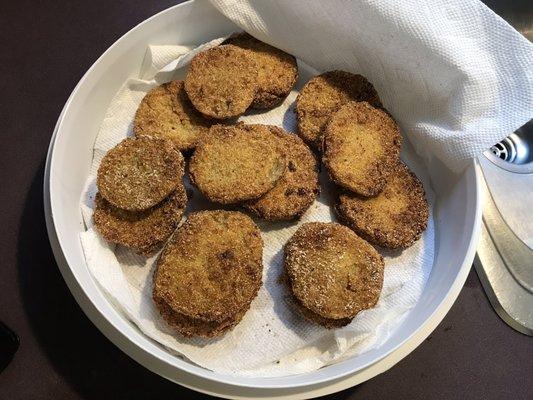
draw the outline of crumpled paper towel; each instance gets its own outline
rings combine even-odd
[[[514,131],[533,117],[533,45],[481,2],[477,0],[327,0],[210,0],[212,4],[236,24],[259,39],[287,51],[312,66],[322,71],[338,68],[364,75],[374,84],[385,106],[398,121],[418,152],[427,159],[434,155],[444,162],[452,170],[459,171],[473,158]]]
[[[170,350],[204,367],[221,373],[251,376],[280,376],[311,371],[348,355],[355,355],[381,344],[400,323],[419,298],[432,266],[434,257],[434,229],[432,216],[427,230],[415,245],[402,253],[387,255],[383,291],[377,306],[358,315],[351,324],[341,329],[328,330],[304,320],[294,309],[285,285],[278,281],[282,268],[282,247],[302,223],[310,221],[333,221],[333,201],[325,173],[321,175],[322,195],[298,223],[269,223],[258,221],[264,242],[264,262],[263,285],[242,322],[221,338],[209,340],[195,338],[187,339],[174,334],[161,318],[154,306],[151,297],[153,268],[156,257],[145,259],[134,254],[125,248],[107,243],[93,228],[91,220],[97,169],[103,155],[123,139],[131,134],[131,126],[137,106],[148,90],[163,82],[184,77],[187,63],[199,50],[221,43],[221,38],[191,51],[187,46],[149,46],[139,78],[128,80],[112,100],[94,146],[94,156],[86,191],[81,201],[81,209],[87,229],[80,237],[88,267],[92,274],[112,303],[145,334]],[[266,112],[254,112],[240,119],[246,122],[279,125],[292,132],[296,131],[294,103],[298,91],[317,71],[300,62],[299,68],[300,76],[295,88],[281,106]],[[407,142],[401,156],[424,182],[429,201],[433,204],[433,193],[424,167]],[[194,192],[188,212],[207,207],[199,201],[199,195],[189,186]]]

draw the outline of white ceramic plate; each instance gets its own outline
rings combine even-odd
[[[435,210],[436,236],[436,252],[435,263],[421,298],[402,324],[384,345],[353,358],[306,374],[275,378],[251,378],[222,375],[202,368],[173,355],[146,337],[132,324],[114,309],[94,281],[87,268],[78,235],[84,228],[79,208],[79,201],[91,163],[93,144],[108,104],[125,80],[137,74],[148,44],[199,44],[239,29],[205,1],[197,0],[181,4],[164,11],[143,22],[122,37],[101,56],[83,77],[70,96],[58,121],[51,142],[47,159],[45,181],[45,209],[48,232],[55,256],[64,278],[80,306],[97,327],[116,345],[141,364],[168,379],[199,391],[225,397],[240,398],[273,398],[280,397],[307,398],[335,392],[362,382],[388,369],[420,344],[440,322],[455,300],[468,274],[474,255],[481,222],[480,193],[478,182],[478,168],[473,162],[461,176],[454,175],[437,161],[428,166],[437,199]]]

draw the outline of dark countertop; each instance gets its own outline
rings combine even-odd
[[[46,234],[42,201],[43,171],[47,148],[57,118],[72,89],[91,64],[119,37],[144,19],[176,3],[168,0],[151,1],[131,0],[103,1],[43,2],[20,0],[13,2],[3,2],[0,23],[1,62],[0,140],[2,153],[0,160],[0,255],[0,318],[20,335],[21,346],[13,361],[0,376],[0,399],[14,399],[201,398],[205,397],[169,382],[145,369],[120,351],[99,332],[85,316],[68,290],[55,263]],[[457,301],[442,323],[421,346],[387,372],[359,386],[331,396],[332,399],[427,399],[524,399],[533,397],[533,340],[509,328],[493,312],[473,270]]]

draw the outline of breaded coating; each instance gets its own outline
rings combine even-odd
[[[235,117],[243,114],[253,101],[258,87],[258,67],[250,52],[232,45],[223,45],[199,53],[192,60],[185,81],[185,89],[194,107],[203,114],[216,119],[225,119]]]
[[[192,320],[186,323],[179,322],[177,317],[169,318],[174,313],[183,315],[191,319],[212,323],[209,329],[232,320],[237,321],[239,313],[248,309],[251,302],[256,296],[262,282],[262,241],[259,230],[251,218],[242,213],[231,211],[201,211],[190,215],[186,222],[178,229],[167,243],[158,262],[154,278],[153,296],[157,305],[166,304],[171,311],[159,308],[170,324],[191,325]],[[191,327],[184,326],[183,331]]]
[[[382,257],[369,243],[358,237],[351,229],[336,223],[314,222],[303,224],[285,245],[284,262],[285,270],[289,278],[292,291],[302,306],[324,318],[337,320],[355,317],[360,311],[373,307],[377,303],[383,284],[384,262]],[[338,322],[343,325],[346,321]]]
[[[329,329],[341,328],[349,324],[354,318],[344,318],[338,319],[326,318],[318,314],[303,306],[297,298],[293,294],[293,300],[299,313],[311,322],[315,323]]]
[[[286,167],[286,156],[279,138],[272,133],[267,125],[250,125],[240,124],[236,126],[225,126],[217,125],[212,127],[207,138],[197,147],[189,163],[189,172],[191,180],[209,200],[220,203],[227,204],[256,199],[268,192],[284,174]]]
[[[324,128],[333,114],[349,101],[365,101],[376,107],[381,107],[381,102],[377,93],[371,83],[363,76],[343,71],[333,70],[314,77],[304,86],[296,100],[296,110],[299,134],[307,143],[320,149]]]
[[[133,127],[133,131],[136,136],[152,136],[171,140],[177,149],[186,150],[194,148],[199,140],[207,134],[212,123],[194,108],[186,94],[183,81],[176,80],[156,87],[146,94],[136,112]]]
[[[246,203],[245,207],[258,216],[267,220],[290,220],[300,217],[312,204],[319,193],[318,172],[318,164],[314,155],[304,142],[296,135],[288,133],[281,128],[274,126],[270,126],[270,131],[280,139],[287,157],[287,168],[285,173],[272,189],[257,200]]]
[[[96,228],[105,239],[111,242],[129,247],[138,254],[147,256],[152,254],[163,246],[164,242],[168,239],[179,223],[185,210],[187,202],[187,196],[183,184],[179,184],[177,188],[169,197],[150,209],[142,211],[129,211],[120,209],[112,205],[98,193],[95,198],[95,203],[93,219]]]
[[[384,111],[375,108],[365,102],[349,102],[333,115],[326,128],[323,144],[323,161],[331,179],[337,184],[355,193],[365,196],[375,196],[382,190],[390,173],[398,162],[402,140],[398,126]]]
[[[174,148],[173,143],[167,140],[148,137],[126,138],[107,153],[102,160],[97,173],[97,186],[100,193],[105,199],[115,206],[125,210],[136,211],[145,210],[157,204],[167,197],[181,184],[184,172],[184,159],[180,152]]]
[[[245,32],[241,32],[225,40],[224,44],[231,44],[250,51],[258,67],[258,89],[251,106],[258,109],[267,109],[275,107],[285,99],[296,83],[298,76],[298,69],[295,57],[283,51],[258,40]]]
[[[336,210],[341,220],[362,237],[370,242],[382,247],[393,249],[409,247],[418,239],[426,228],[429,214],[429,208],[423,186],[414,173],[400,161],[393,169],[383,190],[378,196],[371,198],[365,198],[349,193],[340,194]]]
[[[153,298],[157,308],[165,321],[180,334],[187,337],[196,336],[207,338],[210,338],[222,335],[237,325],[248,310],[249,308],[249,304],[235,315],[228,318],[220,322],[218,321],[205,321],[189,317],[183,314],[173,311],[169,305],[154,292]]]

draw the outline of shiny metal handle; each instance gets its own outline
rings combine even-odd
[[[515,234],[502,217],[493,199],[484,179],[483,182],[485,193],[485,201],[483,211],[483,220],[499,254],[514,278],[529,292],[533,293],[533,251]]]

